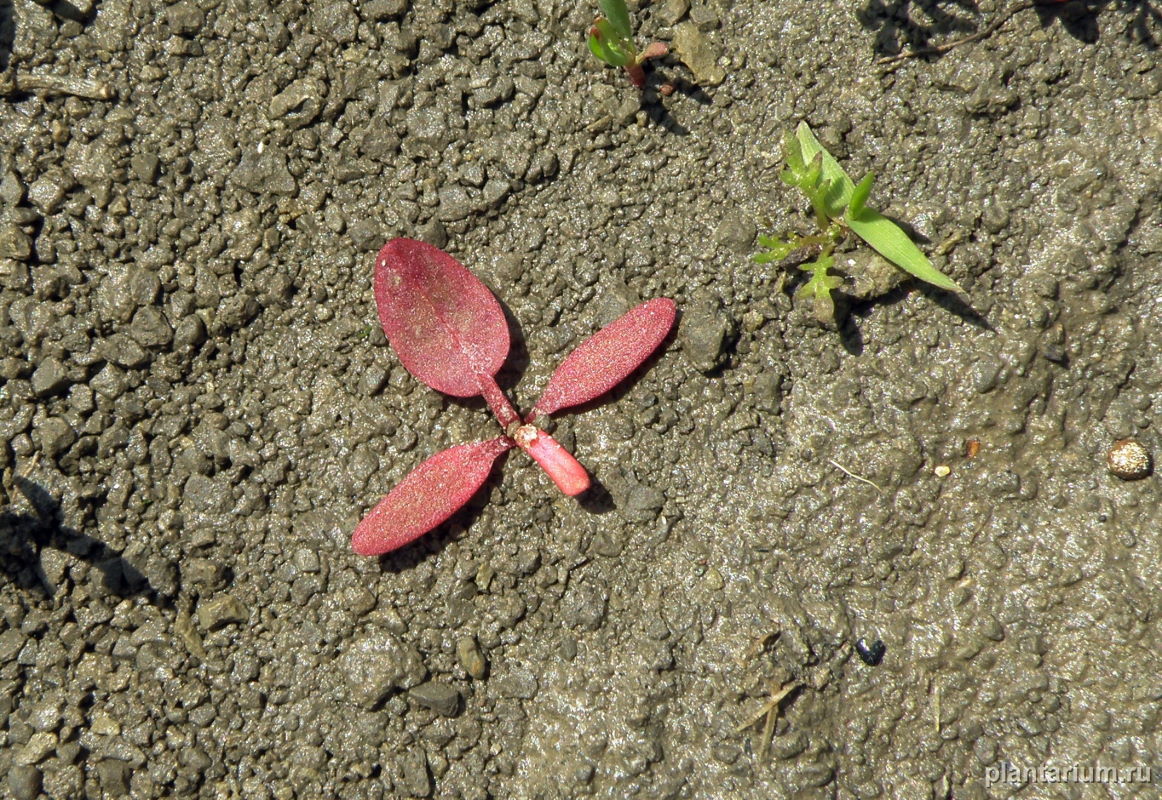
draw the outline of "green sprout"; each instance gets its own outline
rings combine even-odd
[[[625,69],[633,85],[639,89],[645,86],[644,61],[668,54],[668,48],[664,43],[656,42],[649,45],[640,54],[636,49],[633,40],[628,9],[624,0],[598,0],[598,4],[604,16],[598,16],[589,32],[588,46],[595,57],[607,64]]]
[[[793,134],[787,134],[784,141],[785,168],[779,176],[784,182],[803,191],[811,205],[820,233],[808,236],[793,235],[785,240],[761,235],[758,242],[765,251],[752,257],[758,263],[781,261],[800,249],[819,247],[817,258],[799,266],[811,276],[796,292],[796,298],[813,301],[816,318],[822,321],[834,320],[834,302],[830,294],[843,280],[827,273],[834,263],[832,253],[850,231],[892,264],[917,278],[945,290],[963,292],[957,284],[937,269],[899,226],[866,204],[874,179],[870,172],[857,185],[819,141],[804,121]]]

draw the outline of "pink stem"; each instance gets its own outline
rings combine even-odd
[[[590,479],[585,469],[567,450],[548,434],[532,425],[525,424],[519,427],[513,436],[514,441],[539,464],[563,493],[573,497],[589,488]]]
[[[482,395],[507,434],[511,426],[520,424],[520,416],[492,376],[480,374],[477,379]]]

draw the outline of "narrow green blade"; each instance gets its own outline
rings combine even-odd
[[[932,265],[928,259],[901,228],[878,212],[865,207],[859,214],[848,214],[845,219],[850,229],[887,260],[919,279],[946,290],[964,293],[963,289]]]
[[[598,0],[598,4],[603,14],[609,21],[620,38],[628,40],[632,38],[628,9],[624,0]]]
[[[847,212],[849,216],[859,216],[864,209],[874,181],[874,177],[873,173],[868,173],[855,187],[851,197]]]

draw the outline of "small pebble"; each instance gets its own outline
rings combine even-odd
[[[1135,480],[1147,477],[1152,471],[1152,459],[1150,454],[1142,444],[1132,439],[1123,439],[1116,442],[1107,453],[1107,465],[1110,472],[1117,477],[1123,480]]]
[[[209,631],[217,630],[230,624],[244,622],[247,618],[247,610],[241,601],[229,594],[221,594],[203,602],[199,606],[197,611],[198,621],[203,629]]]
[[[539,685],[536,677],[531,671],[517,666],[508,674],[495,681],[495,686],[500,696],[510,698],[528,700],[535,698],[539,689]]]
[[[725,580],[722,574],[718,569],[711,567],[703,577],[703,582],[706,589],[710,591],[719,591],[723,589],[725,585]]]
[[[478,680],[483,678],[487,673],[487,662],[474,637],[466,636],[457,641],[457,654],[461,665],[470,676]]]
[[[409,690],[408,695],[418,703],[444,716],[450,717],[455,715],[460,703],[460,694],[453,686],[435,681],[429,681],[418,685]]]
[[[951,473],[951,468],[946,465],[939,465],[934,468],[934,473],[936,476],[941,478],[946,477]]]
[[[12,760],[18,765],[33,765],[41,761],[56,749],[58,742],[56,734],[49,732],[39,732],[33,734],[24,746],[16,750]]]
[[[353,644],[339,659],[337,663],[341,673],[347,678],[349,700],[359,707],[370,710],[382,702],[394,691],[410,689],[423,681],[427,673],[422,657],[414,646],[388,633],[379,633],[367,636]]]

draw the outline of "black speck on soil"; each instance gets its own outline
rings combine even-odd
[[[583,46],[597,4],[539,0],[488,2],[17,1],[0,10],[0,392],[0,792],[19,797],[469,798],[1009,797],[1015,786],[985,783],[990,765],[1147,767],[1160,751],[1159,476],[1121,482],[1104,467],[1109,444],[1131,436],[1157,455],[1162,394],[1162,77],[1159,17],[1150,3],[1069,3],[1023,10],[987,39],[886,72],[875,61],[904,47],[940,44],[986,26],[1002,5],[658,0],[634,4],[640,39],[678,43],[640,94]],[[355,557],[347,540],[358,518],[429,453],[497,433],[481,403],[450,401],[411,379],[376,329],[370,275],[377,247],[396,234],[436,242],[487,280],[520,327],[523,351],[513,399],[526,410],[565,351],[636,300],[666,294],[684,310],[682,327],[646,372],[609,402],[561,419],[561,432],[604,490],[599,503],[567,500],[518,452],[453,522],[384,560]],[[802,199],[779,182],[779,139],[803,119],[855,174],[877,173],[873,202],[912,227],[940,268],[968,290],[958,301],[910,284],[859,301],[839,332],[822,329],[790,298],[791,275],[749,259],[755,236],[808,225]],[[867,670],[846,644],[871,629],[891,644],[891,659]],[[752,719],[788,684],[769,746]],[[1104,786],[1103,796],[1147,798],[1154,787],[1133,780]]]

